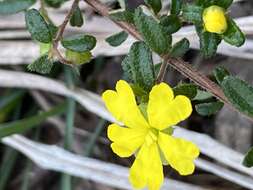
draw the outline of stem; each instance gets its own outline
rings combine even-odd
[[[95,144],[99,136],[102,132],[106,123],[106,121],[102,119],[101,119],[96,127],[94,132],[90,137],[88,142],[86,146],[86,150],[85,151],[84,156],[88,156],[87,157],[91,155]]]
[[[5,152],[4,150],[3,158],[1,163],[0,172],[0,190],[2,190],[6,189],[7,183],[10,177],[18,156],[18,152],[16,150],[9,147],[6,147]],[[20,116],[21,108],[22,104],[22,100],[18,105],[16,110],[15,111],[13,118],[13,120],[17,120]]]
[[[66,120],[65,134],[64,141],[64,148],[67,150],[71,150],[72,148],[73,140],[74,122],[76,105],[75,100],[72,98],[67,98]],[[72,188],[72,178],[70,175],[63,173],[61,179],[61,190],[71,190]],[[66,83],[69,88],[73,88],[74,83],[73,78],[73,76],[70,69],[67,67],[65,67],[65,73]]]
[[[58,44],[58,43],[61,39],[67,24],[68,24],[69,21],[74,12],[78,5],[79,1],[80,0],[74,0],[73,4],[72,4],[71,8],[67,14],[63,22],[59,27],[58,31],[54,40],[54,43]]]
[[[74,0],[73,4],[72,4],[71,8],[67,14],[62,24],[60,25],[55,38],[53,41],[53,46],[52,51],[54,55],[58,58],[60,62],[64,64],[71,65],[72,63],[72,62],[64,58],[59,51],[58,48],[59,41],[61,40],[65,29],[70,19],[74,12],[77,7],[80,0]]]
[[[184,76],[188,78],[202,88],[213,94],[215,97],[224,103],[228,106],[233,110],[239,112],[227,99],[220,87],[208,78],[200,73],[199,71],[195,70],[192,66],[185,62],[181,59],[175,58],[172,59],[166,60],[166,56],[161,56],[164,60],[164,65],[167,60],[167,62],[167,64],[174,68]],[[92,7],[103,16],[108,17],[109,17],[109,13],[110,9],[108,7],[97,0],[83,0]],[[126,31],[138,40],[142,40],[142,37],[134,27],[133,25],[123,22],[119,22],[112,20],[112,21],[124,30]],[[164,67],[166,67],[166,65],[165,65],[161,67],[162,71],[158,72],[162,74],[164,73]],[[252,121],[253,121],[253,118],[252,118],[248,116],[243,113],[240,114],[242,114]],[[162,77],[161,77],[156,81],[160,81]]]
[[[156,82],[158,84],[164,81],[165,76],[167,71],[168,64],[167,63],[169,59],[168,57],[166,58],[165,58],[162,64],[157,77]]]

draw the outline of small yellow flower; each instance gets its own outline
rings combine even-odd
[[[227,29],[227,22],[225,12],[223,8],[215,5],[214,5],[205,9],[203,13],[203,18],[204,26],[206,30],[207,31],[213,33],[221,34],[225,32]]]
[[[102,96],[107,108],[119,122],[123,123],[127,127],[122,127],[114,123],[108,127],[108,137],[112,142],[111,147],[114,153],[121,157],[128,157],[136,153],[136,158],[130,170],[130,174],[129,179],[132,185],[136,188],[143,188],[148,185],[149,190],[158,190],[163,182],[164,177],[162,163],[160,155],[163,154],[167,162],[182,175],[187,175],[192,174],[195,168],[193,161],[199,154],[199,150],[196,145],[183,139],[173,137],[167,134],[164,130],[176,124],[190,116],[192,109],[191,102],[187,97],[180,95],[174,97],[173,91],[167,84],[163,83],[154,86],[149,95],[149,101],[147,107],[147,120],[143,115],[137,105],[134,94],[130,86],[126,81],[121,80],[116,83],[116,91],[110,90],[105,91]]]

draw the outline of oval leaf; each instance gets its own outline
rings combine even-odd
[[[235,46],[239,47],[243,45],[245,41],[245,35],[243,33],[233,20],[229,18],[227,21],[228,23],[228,28],[226,32],[222,35],[224,40],[228,43],[234,46]]]
[[[197,104],[195,107],[195,108],[198,114],[200,114],[202,116],[209,116],[214,114],[218,112],[224,105],[224,103],[220,102],[209,102],[211,103],[207,103]]]
[[[228,76],[222,81],[221,86],[223,90],[225,95],[232,104],[240,111],[250,116],[253,116],[253,87],[244,81],[238,78],[232,76]]]
[[[37,72],[41,74],[46,74],[50,73],[50,72],[52,69],[53,65],[54,65],[52,60],[49,59],[47,54],[43,55],[36,60],[31,64],[29,64],[27,68],[28,68],[28,70],[35,72]]]
[[[166,33],[161,25],[151,17],[146,16],[142,11],[141,8],[137,8],[135,12],[134,21],[136,26],[138,30],[142,35],[144,39],[144,40],[151,49],[160,55],[168,53],[170,47],[171,41],[171,40]]]
[[[183,17],[186,21],[196,24],[201,24],[202,22],[202,18],[203,8],[200,6],[189,4],[187,4],[183,6]]]
[[[173,15],[168,15],[170,16],[162,16],[160,20],[160,24],[164,29],[164,31],[168,34],[172,34],[176,32],[181,28],[182,24],[180,20],[177,16]]]
[[[199,37],[200,43],[200,49],[203,56],[207,58],[210,57],[214,56],[217,50],[218,46],[221,42],[221,38],[218,34],[206,32],[205,31],[202,27],[196,27],[197,33]]]
[[[134,13],[132,11],[128,10],[123,10],[125,11],[119,10],[121,11],[114,11],[110,13],[109,17],[114,20],[116,21],[120,21],[129,23],[134,24]]]
[[[75,35],[73,36],[67,37],[62,40],[61,42],[63,46],[64,47],[72,51],[79,52],[84,52],[92,50],[96,45],[96,38],[92,36],[88,35]]]
[[[72,16],[71,17],[70,22],[71,26],[77,27],[81,27],[83,25],[84,21],[82,13],[79,7],[77,7],[74,12]]]
[[[46,22],[37,9],[31,9],[27,11],[25,15],[26,25],[33,39],[43,43],[48,43],[52,41],[52,38],[50,30]]]
[[[197,89],[197,93],[193,100],[198,101],[205,101],[209,100],[213,98],[213,95],[210,93],[206,91],[204,91]]]
[[[120,45],[127,39],[128,35],[129,34],[124,31],[123,31],[121,32],[120,32],[111,36],[107,38],[106,37],[106,42],[108,42],[111,46],[115,47]]]
[[[90,62],[92,58],[92,56],[91,52],[88,51],[84,52],[77,52],[69,50],[67,50],[66,53],[66,58],[75,64],[84,64]]]
[[[215,68],[215,70],[213,72],[215,78],[218,83],[221,84],[225,77],[230,75],[230,74],[226,68],[222,66]]]
[[[173,57],[181,57],[188,51],[190,46],[190,41],[189,43],[188,39],[184,38],[175,44],[173,46],[170,52],[170,55]]]
[[[245,156],[243,161],[243,165],[247,167],[253,167],[253,146],[247,153]]]
[[[179,84],[179,85],[173,88],[174,94],[175,96],[179,95],[183,95],[189,97],[187,98],[193,99],[197,94],[197,87],[193,84]]]
[[[145,43],[143,42],[135,42],[131,47],[130,51],[126,58],[123,60],[122,65],[125,74],[130,81],[136,84],[142,88],[146,90],[150,90],[154,84],[155,80],[154,69],[152,58],[152,53]]]

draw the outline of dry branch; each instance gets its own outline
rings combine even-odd
[[[64,96],[68,96],[73,98],[82,105],[86,109],[111,122],[115,122],[114,118],[108,112],[105,108],[101,98],[97,95],[88,91],[77,88],[73,90],[66,88],[64,84],[60,82],[37,75],[5,70],[0,70],[0,87],[16,87],[21,88],[34,89],[46,91],[60,95]],[[186,130],[187,129],[177,128],[174,135],[179,136],[192,141],[200,147],[201,153],[219,162],[240,172],[253,176],[253,169],[250,169],[243,166],[241,164],[243,158],[242,154],[231,149],[226,147],[213,139],[206,135]],[[197,164],[198,167],[202,168],[202,166]],[[242,181],[242,184],[247,183]],[[15,80],[18,78],[20,80]]]
[[[4,138],[2,141],[5,144],[20,151],[32,160],[39,166],[43,168],[60,172],[67,173],[74,176],[100,183],[110,186],[114,187],[129,190],[133,190],[128,180],[128,169],[124,167],[85,157],[82,157],[66,151],[56,146],[52,146],[34,142],[22,136],[18,135],[13,136]],[[164,190],[168,189],[179,190],[205,190],[202,188],[189,184],[169,179],[165,179],[165,183],[161,189]]]

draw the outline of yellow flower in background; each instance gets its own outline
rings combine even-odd
[[[225,32],[226,32],[228,25],[227,27],[227,22],[225,12],[223,8],[215,5],[214,5],[205,9],[203,13],[203,18],[204,26],[206,30],[207,31],[213,33],[221,34]]]
[[[121,80],[116,83],[116,91],[110,90],[105,91],[102,96],[107,108],[118,121],[124,124],[125,127],[122,127],[117,124],[111,124],[108,128],[108,137],[112,142],[111,147],[114,153],[121,157],[128,157],[136,153],[136,158],[130,170],[130,174],[129,179],[134,188],[143,188],[147,186],[150,190],[158,190],[163,182],[164,177],[161,156],[162,154],[171,167],[178,171],[182,175],[187,175],[192,174],[195,168],[193,160],[199,156],[199,150],[197,146],[190,142],[180,138],[176,138],[163,131],[173,126],[189,117],[192,111],[191,101],[186,97],[181,95],[174,97],[173,90],[165,83],[158,84],[153,87],[149,95],[149,101],[147,107],[147,120],[143,115],[136,102],[134,94],[130,86],[126,81]]]

